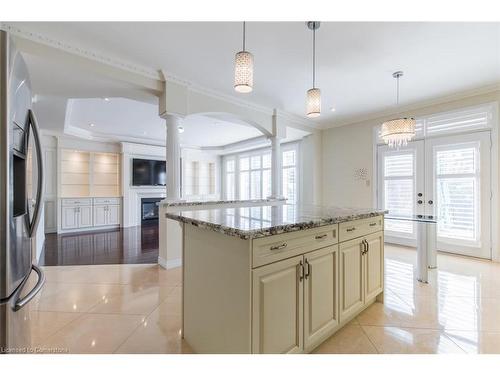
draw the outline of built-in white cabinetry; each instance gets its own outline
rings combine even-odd
[[[61,230],[65,231],[97,229],[100,227],[119,226],[121,222],[121,198],[87,198],[61,199]]]
[[[93,223],[92,218],[92,199],[62,199],[61,225],[63,230],[79,229],[92,227]]]
[[[94,198],[94,226],[111,226],[120,224],[121,209],[120,202],[120,198]]]

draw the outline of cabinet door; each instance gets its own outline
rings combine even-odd
[[[106,221],[106,215],[107,211],[106,210],[106,206],[101,205],[97,205],[95,206],[94,207],[94,226],[103,226],[107,224]]]
[[[79,212],[79,228],[91,227],[93,225],[92,214],[92,207],[90,206],[80,206],[79,208],[78,206]]]
[[[339,250],[340,264],[340,290],[339,295],[341,296],[340,303],[340,320],[348,319],[361,310],[364,304],[364,285],[363,268],[362,239],[355,239],[340,244]]]
[[[253,270],[253,304],[252,353],[295,353],[302,352],[303,348],[302,342],[303,330],[303,280],[299,277],[304,272],[300,265],[303,260],[302,255],[258,268]]]
[[[365,301],[373,298],[383,291],[383,287],[384,279],[383,281],[384,269],[384,253],[383,255],[384,243],[383,232],[378,232],[364,238],[368,241],[368,252],[364,255],[365,261]]]
[[[78,227],[78,222],[77,218],[78,214],[77,212],[77,208],[71,206],[67,207],[63,206],[62,209],[62,219],[61,226],[63,230],[72,229],[74,229]]]
[[[108,207],[107,216],[107,224],[110,225],[119,225],[120,223],[120,206],[118,205],[110,205],[106,207]]]
[[[339,323],[338,314],[338,246],[335,245],[306,254],[304,257],[305,276],[304,281],[304,346],[307,353],[311,350],[334,332]]]

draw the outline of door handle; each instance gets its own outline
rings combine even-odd
[[[302,260],[299,263],[299,282],[302,282],[304,278],[304,268]]]
[[[306,267],[305,279],[308,279],[309,275],[310,277],[311,271],[311,266],[306,257],[305,261]]]
[[[30,218],[28,213],[25,217],[29,237],[32,238],[35,233],[37,229],[41,214],[41,210],[43,197],[44,181],[44,175],[42,151],[39,129],[36,118],[31,108],[28,113],[30,128],[33,134],[33,138],[35,143],[35,149],[37,161],[37,183],[36,204],[34,209],[32,222]]]
[[[32,269],[36,272],[38,276],[38,280],[36,284],[30,292],[24,297],[17,300],[14,306],[14,311],[17,311],[21,309],[28,303],[33,299],[43,286],[45,282],[45,276],[42,270],[38,267],[32,264]],[[22,287],[20,287],[18,293],[22,292]],[[29,274],[25,281],[25,282],[29,279]]]
[[[365,255],[369,250],[369,244],[366,239],[363,239],[362,244],[363,242],[364,251],[363,249],[362,255]]]

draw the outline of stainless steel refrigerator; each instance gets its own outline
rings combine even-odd
[[[32,108],[32,98],[31,85],[26,64],[8,34],[0,29],[0,353],[30,352],[29,304],[45,283],[43,273],[33,262],[32,238],[36,232],[43,202],[43,175],[42,154],[39,131]]]

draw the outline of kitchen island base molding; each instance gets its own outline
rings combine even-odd
[[[376,301],[383,301],[384,255],[383,215],[262,237],[245,239],[183,222],[183,336],[196,353],[309,353]]]

